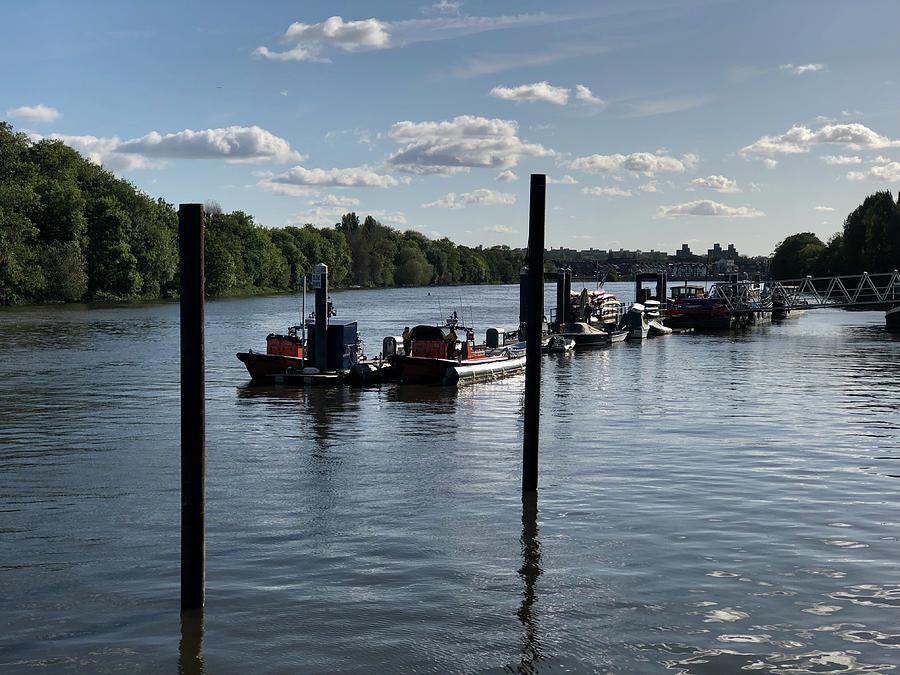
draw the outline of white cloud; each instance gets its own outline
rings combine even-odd
[[[518,180],[518,176],[511,170],[508,169],[503,171],[498,174],[495,180],[499,182],[512,182]]]
[[[464,61],[465,65],[455,68],[451,73],[457,77],[468,78],[492,75],[511,70],[520,70],[545,66],[569,59],[590,57],[609,52],[610,47],[593,42],[580,44],[564,42],[540,51],[480,53],[469,57]]]
[[[694,166],[698,160],[697,155],[687,154],[679,158],[660,153],[656,154],[641,152],[640,153],[604,155],[596,154],[577,158],[570,163],[570,168],[596,174],[603,173],[612,174],[626,172],[651,177],[660,172],[673,172],[680,173]]]
[[[631,197],[634,195],[631,191],[622,189],[617,186],[601,186],[599,187],[586,187],[582,188],[581,192],[587,195],[601,197]]]
[[[773,169],[776,168],[778,163],[777,160],[771,158],[767,158],[763,160],[764,165],[769,169]]]
[[[423,208],[461,209],[469,205],[509,205],[514,204],[516,200],[515,195],[509,193],[505,193],[483,188],[480,188],[467,193],[449,193],[444,197],[433,202],[423,204]]]
[[[308,211],[296,214],[289,219],[288,224],[311,224],[325,226],[338,222],[344,214],[350,211],[356,211],[362,220],[366,216],[371,216],[382,224],[398,226],[408,224],[404,212],[390,212],[383,210],[362,210],[355,208],[346,208],[331,206],[316,206]]]
[[[643,101],[632,105],[628,117],[643,117],[680,112],[696,108],[706,104],[712,99],[708,96],[680,96],[662,99]]]
[[[541,101],[558,105],[567,105],[570,93],[568,88],[551,85],[546,81],[512,87],[496,86],[488,94],[499,99],[520,102],[524,101],[533,102]]]
[[[874,164],[864,172],[856,171],[847,172],[847,179],[854,181],[871,180],[885,182],[900,182],[900,162],[894,161],[884,157],[879,157],[874,160]]]
[[[587,86],[580,84],[576,84],[575,89],[575,97],[577,100],[585,102],[598,107],[606,107],[606,102],[593,94]]]
[[[750,206],[733,207],[710,200],[698,200],[680,204],[658,207],[655,218],[669,218],[685,216],[739,217],[760,217],[766,215],[761,211]]]
[[[735,180],[719,175],[711,175],[704,178],[698,178],[689,182],[696,188],[702,188],[709,189],[724,193],[738,192],[740,191]]]
[[[113,137],[106,138],[89,135],[77,135],[51,134],[46,137],[35,133],[30,133],[29,137],[32,142],[38,142],[42,140],[52,140],[61,142],[78,152],[90,161],[112,171],[127,171],[139,169],[159,168],[159,164],[151,162],[139,155],[117,153],[117,149],[121,142],[119,138]]]
[[[360,200],[351,197],[343,196],[339,196],[330,194],[309,203],[309,205],[314,207],[331,208],[346,210],[360,206]]]
[[[797,65],[788,63],[779,66],[779,69],[788,71],[795,75],[802,75],[808,73],[821,71],[825,70],[825,64],[817,63],[803,64]]]
[[[463,4],[461,1],[441,0],[423,9],[440,14],[458,14]]]
[[[48,123],[56,121],[62,115],[57,109],[41,104],[34,106],[21,106],[7,110],[6,115],[11,118],[25,120],[29,122],[42,123]]]
[[[508,226],[500,224],[489,226],[485,226],[483,230],[487,231],[504,234],[514,233],[516,230]]]
[[[638,185],[638,190],[647,193],[658,193],[660,192],[657,181],[653,180],[639,186]]]
[[[860,123],[836,123],[825,125],[815,131],[803,125],[796,124],[783,134],[775,136],[764,136],[753,143],[741,149],[740,153],[745,159],[750,158],[769,157],[780,154],[800,154],[809,152],[812,147],[822,144],[841,144],[852,150],[863,149],[877,149],[900,146],[900,141],[893,140],[876,132]]]
[[[843,165],[862,164],[862,158],[858,156],[832,155],[827,155],[819,158],[820,160],[829,165]]]
[[[578,182],[575,178],[570,175],[565,175],[560,179],[556,179],[549,176],[546,177],[547,184],[554,184],[571,185],[578,184]]]
[[[323,47],[330,46],[349,52],[367,49],[383,49],[390,46],[390,36],[387,24],[374,18],[355,21],[345,21],[339,16],[333,16],[320,23],[314,24],[295,22],[289,26],[284,36],[285,41],[294,45],[291,49],[283,52],[274,52],[264,46],[258,47],[254,53],[264,58],[274,60],[320,60],[319,55]]]
[[[515,121],[464,115],[455,118],[451,121],[414,123],[409,120],[393,124],[390,135],[402,148],[387,160],[401,171],[412,173],[453,173],[466,170],[471,167],[506,169],[515,166],[523,155],[536,156],[552,156],[554,152],[538,144],[525,143],[517,137],[518,126]]]
[[[387,49],[427,41],[441,40],[506,28],[540,25],[560,21],[565,18],[541,14],[502,16],[471,16],[458,14],[454,16],[444,16],[391,22],[372,18],[361,20],[345,20],[339,16],[333,16],[320,23],[310,24],[296,21],[289,26],[281,40],[289,47],[282,52],[264,46],[259,47],[252,53],[267,60],[329,62],[329,58],[322,53],[331,50],[339,50],[347,53]],[[442,6],[449,11],[455,3],[448,2]]]
[[[302,155],[292,149],[287,141],[257,126],[247,127],[232,126],[230,127],[194,131],[189,129],[163,135],[155,131],[140,138],[124,141],[116,147],[117,153],[138,155],[163,159],[224,159],[233,163],[284,162],[303,160]]]
[[[262,188],[276,193],[294,196],[305,196],[322,187],[377,187],[386,188],[398,185],[399,181],[390,175],[379,174],[364,167],[321,169],[310,169],[300,166],[296,166],[287,171],[276,175],[270,173],[262,174],[258,185]]]
[[[813,211],[822,212],[832,212],[835,210],[833,207],[825,206],[815,206]]]

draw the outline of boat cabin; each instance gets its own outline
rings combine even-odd
[[[304,346],[303,341],[298,335],[299,326],[293,326],[288,328],[288,335],[284,335],[271,333],[266,338],[266,353],[269,355],[286,356],[298,358],[302,358],[304,354]]]
[[[484,350],[476,348],[473,330],[460,326],[443,328],[429,325],[420,325],[412,328],[410,332],[409,347],[409,356],[422,358],[455,359],[469,360],[481,358],[485,356]],[[462,339],[459,338],[457,331],[462,334]]]
[[[696,285],[686,285],[680,286],[674,286],[670,289],[672,301],[676,302],[687,299],[702,298],[706,296],[706,290],[704,286]]]

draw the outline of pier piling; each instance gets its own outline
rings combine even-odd
[[[519,279],[519,330],[521,330],[522,326],[527,320],[528,277],[528,270],[527,266],[523,266],[520,268]],[[520,339],[525,339],[525,335],[520,335]]]
[[[327,338],[329,317],[328,306],[328,266],[319,262],[314,269],[313,278],[313,286],[315,290],[315,367],[321,372],[328,370],[328,351]]]
[[[542,356],[541,347],[543,320],[544,282],[543,267],[545,226],[546,174],[532,174],[530,188],[529,230],[527,263],[529,271],[527,287],[526,322],[526,373],[525,392],[522,491],[526,493],[536,491],[538,483],[539,427],[540,407],[541,367]]]
[[[181,379],[181,611],[203,608],[205,599],[205,372],[204,349],[204,213],[202,204],[181,204],[178,212],[179,224]]]

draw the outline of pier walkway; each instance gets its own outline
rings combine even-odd
[[[825,308],[871,307],[875,309],[889,309],[900,304],[900,272],[896,270],[889,273],[870,274],[866,272],[855,275],[824,277],[807,277],[796,279],[766,281],[762,294],[755,293],[751,286],[745,283],[719,282],[711,286],[710,293],[721,299],[732,312],[751,311],[774,311]]]

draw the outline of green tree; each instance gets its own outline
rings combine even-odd
[[[806,232],[789,236],[777,245],[772,257],[770,265],[770,272],[773,279],[786,279],[803,277],[816,271],[818,258],[825,250],[826,246],[814,233]]]
[[[395,276],[396,284],[404,286],[420,286],[428,284],[432,278],[433,268],[429,263],[419,247],[406,241],[401,246],[398,252]]]
[[[88,289],[87,261],[77,241],[66,241],[62,242],[54,242],[44,247],[41,257],[41,264],[45,277],[45,289],[41,299],[67,302],[77,302],[83,299]]]
[[[137,261],[128,242],[128,238],[131,222],[129,215],[113,197],[105,197],[100,200],[96,214],[88,223],[88,289],[94,297],[109,299],[122,299],[133,297],[141,289],[141,278],[137,268]]]

